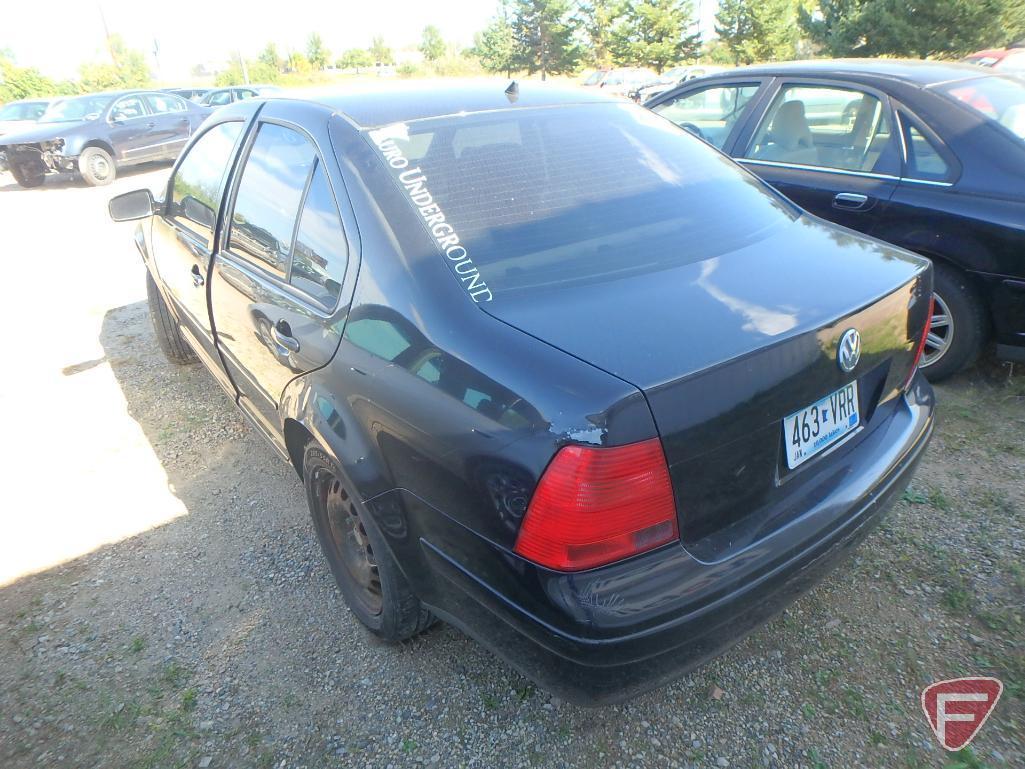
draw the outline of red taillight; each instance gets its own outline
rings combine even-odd
[[[931,321],[933,314],[935,304],[934,299],[930,297],[925,323],[918,343],[910,372],[902,388],[906,391],[910,386],[918,367],[923,354],[928,335],[931,329]]]
[[[571,571],[596,567],[652,549],[679,538],[675,505],[668,469],[660,440],[655,438],[638,443],[612,448],[566,446],[557,453],[542,476],[529,505],[515,547],[515,552],[536,563],[556,570]]]

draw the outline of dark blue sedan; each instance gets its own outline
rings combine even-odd
[[[651,99],[646,105],[732,156],[805,209],[824,218],[930,257],[935,263],[935,309],[922,365],[931,380],[943,379],[973,361],[992,337],[999,357],[1025,362],[1025,81],[980,70],[970,65],[912,61],[849,60],[783,63],[738,69],[695,80]]]

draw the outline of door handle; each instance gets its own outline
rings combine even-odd
[[[289,352],[298,352],[300,348],[300,342],[293,336],[289,325],[286,320],[281,319],[272,327],[272,335],[275,342],[278,346]]]
[[[153,122],[149,122],[146,127],[151,129],[155,127],[157,123]]]
[[[869,197],[865,194],[846,192],[842,192],[835,195],[832,204],[834,208],[844,210],[863,210],[869,207]]]
[[[191,274],[193,282],[195,287],[200,287],[204,285],[205,280],[198,266],[199,265],[193,265],[191,269]]]

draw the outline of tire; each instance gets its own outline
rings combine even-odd
[[[976,288],[965,273],[934,260],[934,292],[935,304],[930,331],[920,367],[930,381],[937,382],[947,378],[975,361],[978,357],[989,333],[989,323],[985,306]]]
[[[182,335],[177,322],[171,313],[159,291],[151,274],[147,271],[146,279],[147,299],[150,316],[158,343],[164,355],[169,361],[178,365],[185,365],[194,363],[197,359],[195,354]]]
[[[321,546],[348,607],[358,620],[373,633],[386,641],[397,642],[408,639],[424,631],[434,622],[434,618],[415,596],[371,517],[330,457],[313,443],[309,443],[304,451],[303,474],[308,503]]]
[[[16,182],[23,188],[35,188],[43,185],[45,178],[45,171],[40,163],[12,163],[10,165],[10,171]]]
[[[102,186],[110,184],[116,177],[117,169],[112,157],[107,151],[99,147],[88,147],[83,150],[78,159],[78,166],[79,174],[89,186]]]

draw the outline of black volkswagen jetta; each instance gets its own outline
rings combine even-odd
[[[1025,81],[962,64],[868,59],[777,63],[737,69],[692,81],[652,98],[646,105],[722,149],[811,213],[930,257],[935,263],[935,308],[921,366],[933,382],[950,375],[974,360],[992,334],[999,358],[1025,362]]]
[[[930,311],[931,271],[927,260],[810,217],[722,155],[668,121],[632,104],[574,90],[479,83],[234,104],[211,117],[177,162],[161,201],[144,189],[111,200],[114,219],[143,219],[135,240],[148,269],[148,294],[158,340],[173,361],[201,360],[252,423],[302,476],[321,545],[351,610],[372,631],[389,640],[407,639],[439,617],[467,631],[531,678],[571,700],[592,703],[620,699],[673,677],[734,643],[806,589],[860,539],[908,481],[932,432],[933,395],[916,368]]]

